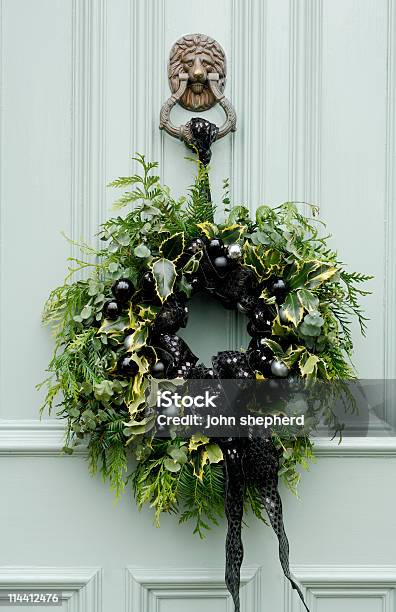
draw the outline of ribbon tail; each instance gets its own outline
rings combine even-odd
[[[279,558],[285,576],[290,582],[292,588],[296,590],[307,612],[310,612],[305,602],[303,594],[299,586],[293,579],[290,572],[289,557],[289,545],[284,526],[283,519],[282,504],[280,496],[277,490],[274,490],[274,483],[277,487],[277,483],[268,482],[268,486],[264,486],[261,491],[263,499],[263,503],[265,507],[270,521],[274,531],[278,537],[279,545]]]
[[[223,448],[224,455],[225,459],[224,463],[225,475],[225,511],[228,524],[228,528],[226,540],[226,558],[225,581],[234,603],[235,612],[240,612],[240,571],[244,553],[241,534],[244,505],[244,499],[245,483],[241,460],[238,450],[237,442],[234,442],[235,448]]]
[[[272,527],[278,539],[279,545],[279,558],[285,577],[290,581],[292,588],[296,590],[307,612],[309,611],[302,592],[300,588],[291,575],[289,561],[289,545],[284,526],[283,519],[282,502],[278,490],[278,480],[279,458],[278,452],[271,439],[253,439],[251,442],[251,447],[249,455],[250,460],[248,477],[254,482],[259,489],[263,505],[267,513]]]

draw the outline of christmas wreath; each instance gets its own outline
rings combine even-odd
[[[304,381],[322,380],[336,383],[355,376],[350,361],[352,346],[350,318],[356,315],[363,335],[366,323],[357,299],[366,293],[359,285],[371,277],[347,271],[327,244],[313,206],[311,219],[301,213],[295,203],[286,203],[277,208],[260,205],[253,220],[244,206],[230,207],[226,183],[221,208],[225,222],[215,222],[207,169],[198,161],[197,177],[187,196],[176,200],[153,172],[155,165],[139,155],[135,158],[142,168],[142,175],[119,178],[110,185],[129,190],[114,204],[118,210],[131,205],[131,211],[104,222],[98,235],[104,244],[102,250],[79,244],[84,257],[72,258],[65,284],[51,292],[42,319],[54,328],[56,346],[49,368],[50,377],[38,386],[48,386],[43,408],[59,407],[58,414],[67,420],[66,453],[72,453],[74,444],[83,438],[87,439],[91,472],[100,470],[118,496],[129,481],[128,458],[131,453],[136,461],[131,479],[139,508],[146,503],[154,508],[157,523],[162,512],[179,512],[181,522],[192,519],[200,536],[225,513],[228,520],[226,551],[226,582],[239,611],[239,573],[243,555],[241,528],[243,512],[248,505],[261,520],[266,513],[278,537],[281,564],[293,587],[302,595],[289,572],[288,544],[283,525],[281,502],[277,487],[279,475],[293,490],[299,481],[299,466],[306,467],[314,452],[309,435],[284,437],[272,431],[261,437],[234,439],[211,439],[196,434],[189,439],[156,437],[155,418],[147,409],[154,382],[184,379],[282,379],[296,376]],[[201,363],[177,331],[187,323],[189,298],[196,292],[205,292],[217,298],[228,309],[235,309],[245,319],[251,340],[246,350],[218,352],[209,368]]]

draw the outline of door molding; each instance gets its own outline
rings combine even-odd
[[[227,612],[233,612],[232,598],[225,586],[224,579],[224,568],[145,568],[127,567],[125,572],[126,612],[137,610],[141,612],[155,612],[159,609],[161,600],[168,599],[181,599],[187,603],[189,598],[194,600],[201,599],[210,599],[225,600]],[[257,566],[244,567],[241,572],[241,609],[257,612],[261,609],[260,602],[260,576],[261,568]]]
[[[15,590],[33,589],[53,591],[58,590],[62,591],[62,600],[67,601],[67,612],[102,612],[102,569],[98,567],[50,567],[28,566],[0,567],[0,593]]]
[[[295,565],[292,569],[293,574],[302,587],[307,603],[311,610],[316,610],[320,599],[325,598],[334,600],[334,609],[337,609],[337,598],[359,599],[364,598],[376,598],[381,600],[381,611],[386,612],[393,612],[396,598],[395,594],[396,586],[396,566],[380,565],[320,565]],[[300,612],[300,602],[291,591],[289,584],[285,580],[285,612]]]
[[[64,443],[64,434],[65,428],[63,423],[57,419],[38,420],[0,419],[0,455],[25,456],[60,456]],[[317,438],[315,442],[315,454],[319,457],[396,457],[396,437],[369,437],[365,438],[357,437],[355,438],[344,438],[340,445],[337,440],[322,438]],[[86,445],[82,443],[70,457],[87,454]],[[70,455],[61,455],[66,458]]]

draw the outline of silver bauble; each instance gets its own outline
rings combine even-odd
[[[232,243],[234,244],[230,244],[227,248],[227,255],[229,259],[233,260],[237,260],[241,258],[242,254],[242,249],[240,245],[236,243]]]
[[[127,351],[131,350],[133,345],[133,334],[128,334],[124,340],[124,346]]]
[[[286,324],[289,322],[286,316],[286,312],[284,308],[282,306],[279,310],[279,315],[280,321],[285,324]]]
[[[178,416],[180,411],[180,410],[176,404],[172,403],[169,407],[164,408],[161,412],[166,416],[171,417]]]
[[[271,371],[274,376],[281,377],[283,378],[287,376],[289,372],[289,368],[282,362],[275,359],[274,359],[271,364]]]

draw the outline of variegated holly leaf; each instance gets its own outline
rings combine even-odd
[[[160,245],[159,249],[163,257],[171,261],[177,261],[183,253],[185,244],[185,240],[183,232],[179,232],[166,238]]]
[[[257,248],[249,243],[250,242],[245,242],[243,249],[244,261],[245,265],[252,269],[256,274],[259,278],[263,278],[267,276],[267,271],[264,263],[260,256]]]
[[[128,336],[128,352],[132,352],[132,353],[136,352],[140,349],[145,346],[147,341],[148,335],[148,327],[145,325],[136,329],[133,333]]]
[[[298,298],[301,304],[306,311],[310,312],[317,311],[319,304],[319,299],[310,291],[308,289],[302,288],[297,293]]]
[[[317,367],[318,362],[321,361],[317,355],[311,354],[307,351],[300,357],[299,363],[299,367],[301,374],[302,378],[308,377],[306,378],[314,377],[316,373]]]
[[[220,236],[224,244],[229,244],[237,242],[242,236],[246,231],[246,226],[236,223],[227,226],[221,229]]]
[[[282,360],[284,355],[284,351],[280,345],[275,341],[270,339],[266,339],[262,342],[271,349],[276,357],[281,360]]]
[[[216,225],[208,221],[204,221],[206,222],[198,223],[197,226],[203,233],[208,239],[214,238],[217,234],[218,233],[218,229]]]
[[[308,285],[310,289],[317,288],[323,283],[333,278],[338,271],[337,268],[328,264],[321,263],[321,264],[314,272],[309,275],[308,280]]]
[[[162,302],[166,300],[172,292],[177,275],[175,266],[173,262],[165,258],[161,258],[154,261],[152,265],[152,271],[155,282],[157,293]]]
[[[286,319],[290,322],[296,327],[301,322],[303,315],[303,308],[300,302],[296,293],[292,292],[287,295],[287,296],[283,305],[283,312]]]

